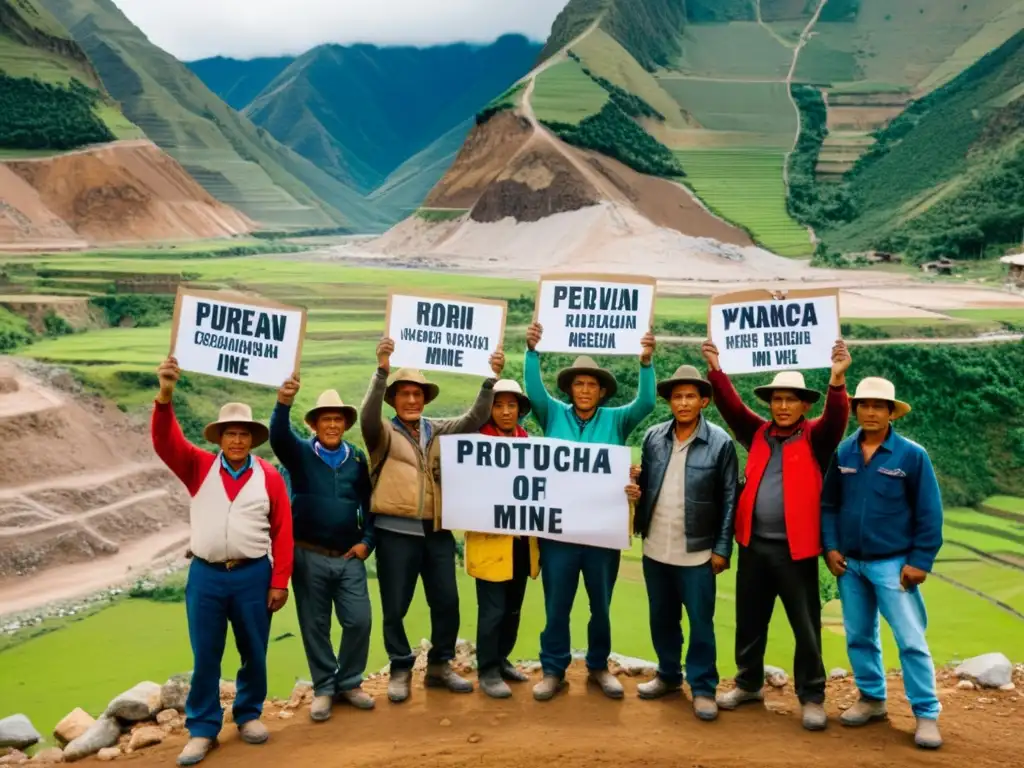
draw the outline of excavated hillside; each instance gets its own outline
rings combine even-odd
[[[249,233],[257,226],[239,211],[214,199],[179,164],[150,141],[140,140],[113,143],[48,157],[12,160],[0,164],[0,249],[77,248],[92,244],[219,238]]]

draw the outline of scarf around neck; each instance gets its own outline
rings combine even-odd
[[[499,431],[492,421],[487,423],[485,426],[480,429],[480,434],[491,436],[506,436]],[[513,437],[520,438],[525,438],[530,437],[528,433],[521,425],[517,424],[515,430]]]

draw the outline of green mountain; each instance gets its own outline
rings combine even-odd
[[[380,231],[386,224],[386,217],[359,194],[285,146],[220,100],[185,65],[154,45],[118,9],[111,0],[39,0],[65,26],[90,59],[108,92],[120,102],[127,117],[142,129],[148,137],[176,159],[209,193],[271,229],[288,229],[344,226],[360,231]]]
[[[250,60],[240,60],[220,56],[185,63],[189,68],[218,96],[234,109],[242,110],[258,96],[269,83],[294,61],[294,57],[263,57]]]

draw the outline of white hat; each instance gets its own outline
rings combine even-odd
[[[519,402],[519,414],[520,418],[524,417],[531,412],[531,402],[520,387],[519,383],[511,379],[501,379],[494,384],[493,391],[495,396],[504,393],[510,393],[516,396]]]
[[[230,424],[239,424],[248,427],[252,434],[252,448],[259,446],[268,439],[269,431],[265,425],[253,419],[250,406],[243,403],[227,403],[220,410],[217,420],[206,425],[203,434],[205,439],[212,443],[220,444],[222,429]]]
[[[304,421],[311,426],[314,425],[320,411],[327,410],[341,411],[346,421],[346,429],[350,429],[356,422],[358,417],[357,409],[353,406],[344,404],[337,390],[330,389],[321,393],[316,402],[315,406],[305,413]]]
[[[796,371],[783,371],[776,374],[771,384],[758,387],[754,389],[754,394],[766,402],[771,402],[772,392],[776,390],[790,390],[795,391],[800,399],[809,403],[816,403],[820,398],[820,393],[807,388],[802,372]]]
[[[859,382],[855,393],[852,398],[854,409],[857,400],[870,399],[881,400],[893,403],[894,407],[892,415],[893,420],[899,419],[911,411],[911,407],[908,403],[895,399],[895,387],[893,383],[883,378],[877,377],[868,377]]]

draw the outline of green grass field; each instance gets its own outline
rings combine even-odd
[[[742,79],[746,77],[760,79],[778,78],[783,80],[791,67],[794,50],[784,45],[766,29],[755,22],[733,22],[729,23],[704,23],[687,25],[683,38],[683,54],[674,68],[685,74],[692,75]]]
[[[609,93],[583,73],[581,65],[572,60],[567,60],[554,65],[540,74],[536,79],[531,102],[538,119],[547,122],[561,122],[575,125],[584,119],[599,112],[610,99]]]
[[[1024,515],[1024,499],[1005,496],[993,496],[986,500],[984,504],[998,509],[1016,514]]]
[[[758,149],[736,149],[732,150],[676,150],[676,155],[687,174],[687,182],[708,206],[721,216],[748,229],[757,241],[776,253],[787,256],[809,256],[813,250],[807,231],[789,216],[786,207],[786,193],[782,174],[784,155],[778,151]]]
[[[660,85],[689,113],[705,128],[717,131],[731,131],[771,135],[776,138],[769,146],[775,145],[788,150],[794,142],[797,128],[797,114],[787,94],[785,83],[735,83],[688,79],[674,75],[666,75],[659,78]]]

